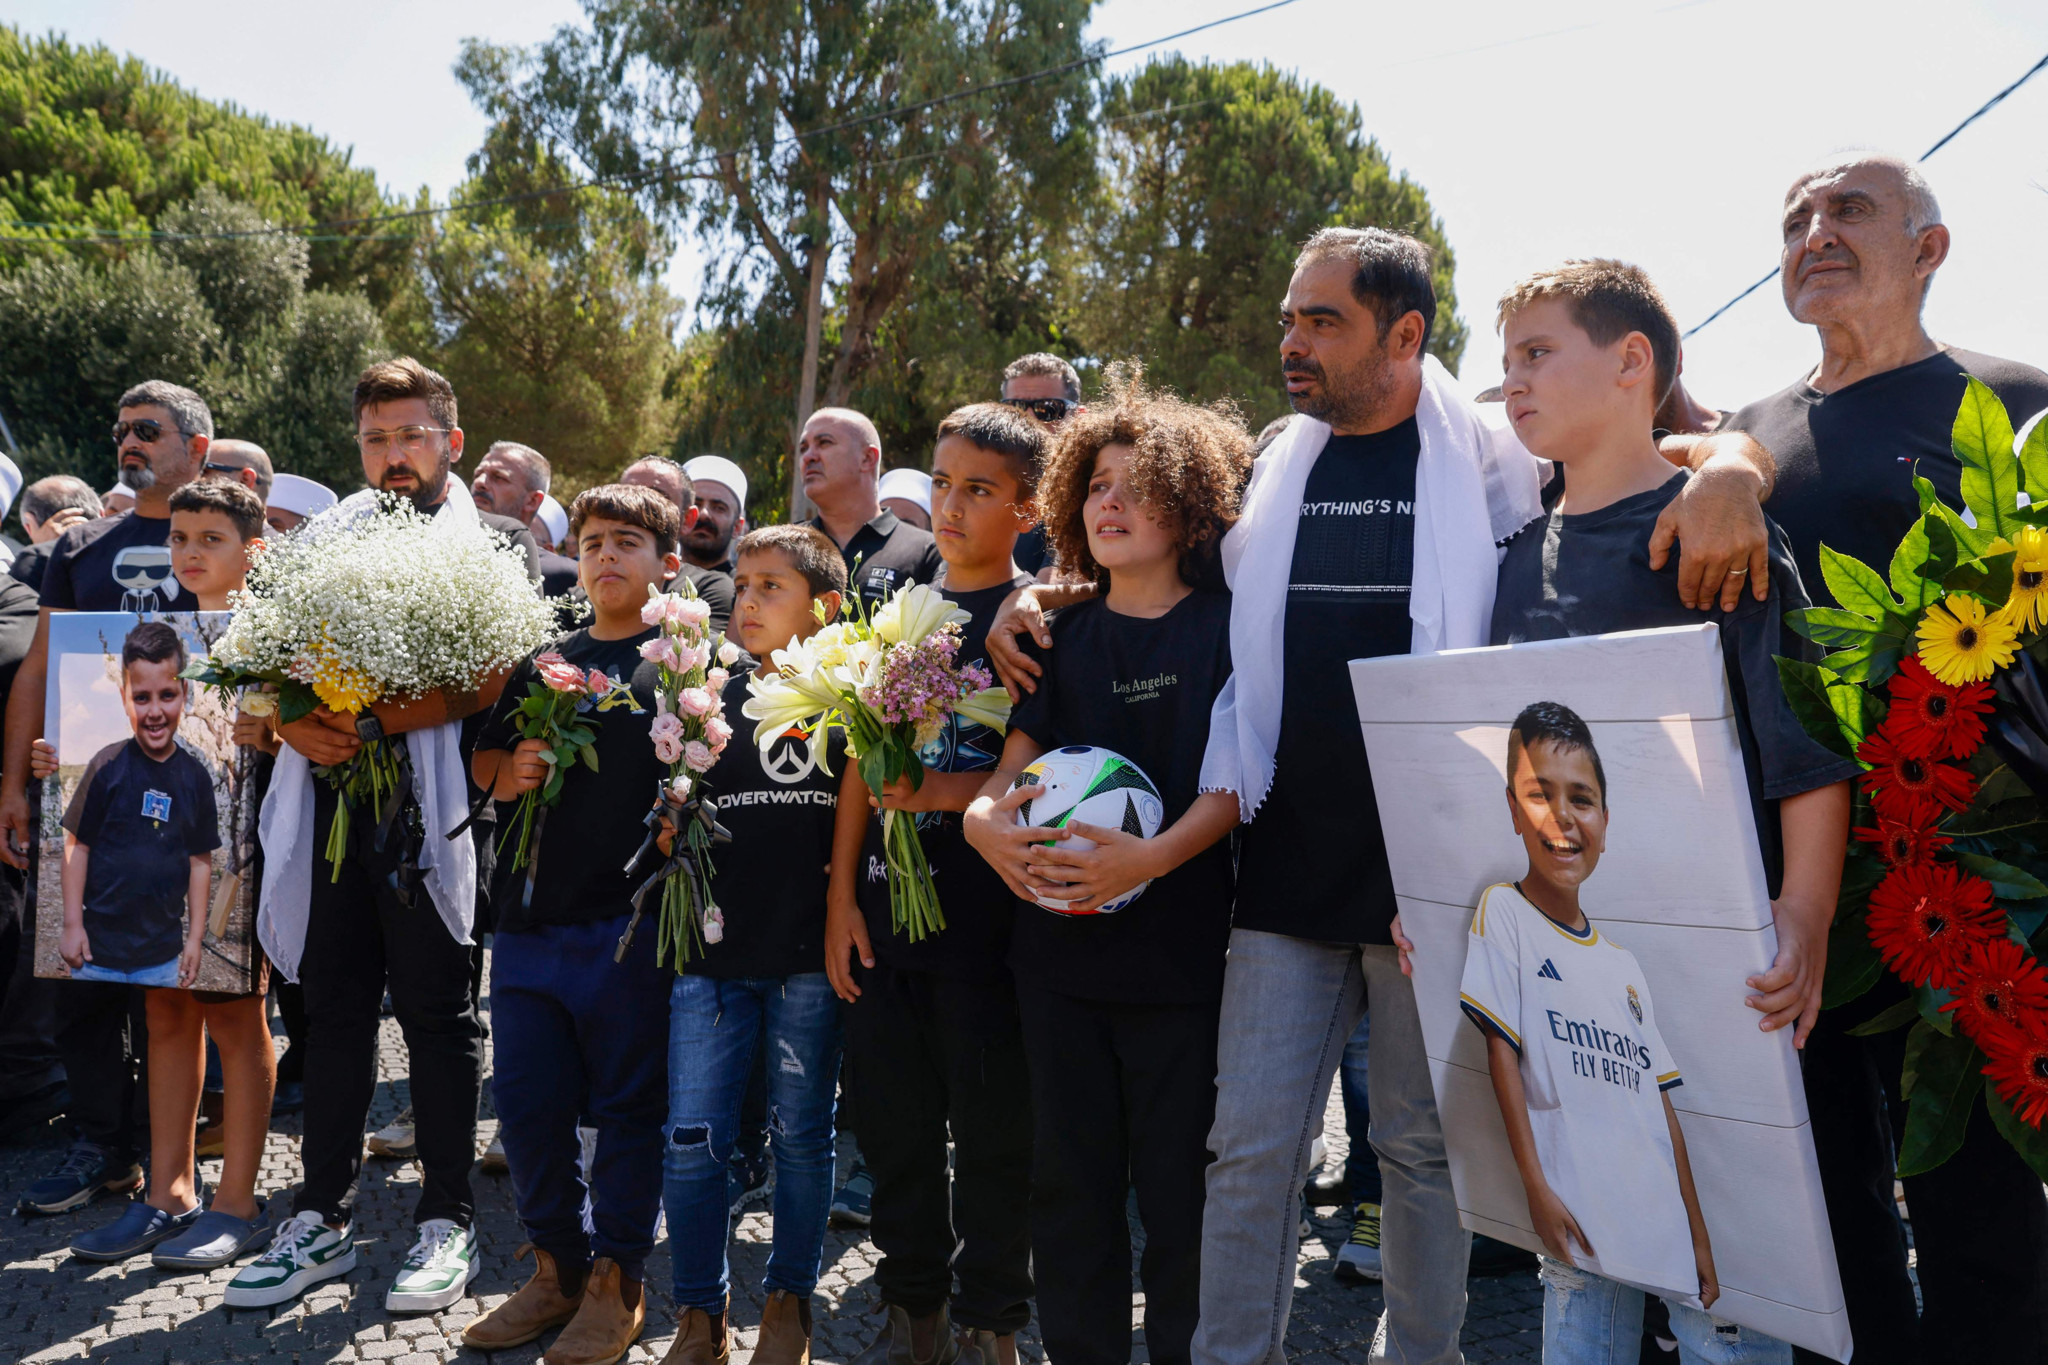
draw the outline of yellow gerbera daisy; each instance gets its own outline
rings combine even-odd
[[[2013,552],[2013,586],[2001,614],[2019,631],[2038,630],[2048,623],[2048,532],[2028,525],[2019,530],[2012,544],[2001,538],[1993,543],[1990,553]]]
[[[1918,627],[1919,655],[1923,663],[1941,682],[1953,686],[1985,680],[2014,659],[2018,627],[2002,613],[1988,614],[1981,600],[1962,594],[1951,594],[1939,605],[1929,608]]]

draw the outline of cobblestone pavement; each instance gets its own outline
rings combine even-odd
[[[88,1359],[108,1365],[204,1365],[250,1359],[426,1365],[487,1358],[460,1346],[460,1328],[523,1282],[526,1262],[515,1267],[511,1252],[521,1241],[509,1179],[475,1174],[484,1262],[470,1298],[438,1316],[394,1317],[383,1310],[383,1294],[412,1239],[411,1209],[419,1189],[416,1165],[367,1162],[358,1213],[359,1268],[282,1309],[228,1311],[220,1299],[231,1270],[205,1275],[160,1273],[143,1256],[121,1266],[93,1266],[71,1260],[64,1248],[78,1232],[114,1219],[118,1204],[109,1200],[54,1218],[7,1218],[0,1226],[0,1362]],[[1346,1287],[1332,1277],[1334,1258],[1349,1230],[1338,1209],[1312,1210],[1313,1235],[1303,1241],[1288,1343],[1289,1355],[1303,1365],[1365,1361],[1383,1302],[1378,1286]],[[814,1300],[816,1357],[825,1362],[847,1361],[871,1340],[878,1324],[872,1281],[876,1252],[857,1232],[828,1234],[825,1272]],[[1473,1280],[1463,1342],[1471,1362],[1539,1360],[1541,1303],[1533,1271]],[[770,1217],[755,1204],[739,1222],[733,1243],[735,1359],[743,1364],[752,1350],[770,1238]],[[0,1187],[9,1199],[62,1155],[61,1122],[0,1150]],[[296,1117],[274,1124],[258,1188],[272,1197],[273,1221],[289,1211],[289,1191],[300,1176]],[[368,1127],[380,1127],[408,1102],[405,1055],[395,1022],[383,1021],[379,1089]],[[628,1359],[659,1362],[673,1335],[665,1290],[670,1274],[665,1249],[658,1247],[648,1266],[650,1328]],[[544,1341],[491,1357],[492,1365],[521,1365],[538,1360]],[[1336,1157],[1347,1144],[1333,1090],[1328,1137]],[[1044,1360],[1034,1332],[1019,1340],[1027,1360]],[[479,1130],[479,1150],[496,1132],[488,1109]],[[1142,1330],[1134,1339],[1134,1361],[1146,1362]],[[201,1173],[217,1177],[218,1161],[208,1161]],[[1141,1318],[1142,1296],[1135,1297],[1134,1326]]]

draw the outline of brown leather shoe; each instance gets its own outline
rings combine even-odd
[[[677,1334],[662,1361],[662,1365],[729,1365],[730,1351],[730,1337],[727,1311],[712,1314],[700,1309],[688,1309],[679,1318]]]
[[[593,1261],[580,1306],[573,1319],[543,1356],[544,1365],[611,1365],[623,1358],[644,1329],[646,1314],[642,1284],[626,1278],[615,1260],[600,1256]]]
[[[531,1254],[536,1263],[534,1272],[525,1285],[499,1305],[464,1328],[463,1344],[481,1351],[500,1351],[531,1342],[547,1331],[574,1319],[583,1299],[582,1289],[572,1295],[562,1293],[558,1268],[552,1255],[528,1242],[515,1250],[515,1261]]]
[[[786,1290],[772,1291],[764,1305],[752,1365],[810,1365],[812,1318],[808,1297],[799,1298]]]
[[[887,1323],[873,1343],[855,1358],[853,1365],[956,1365],[960,1355],[960,1343],[951,1326],[948,1308],[943,1304],[935,1313],[915,1318],[896,1305],[886,1305]]]
[[[998,1334],[985,1330],[962,1328],[959,1334],[959,1357],[957,1365],[1018,1365],[1015,1334]]]

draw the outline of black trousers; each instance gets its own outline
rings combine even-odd
[[[33,976],[36,928],[33,905],[27,902],[25,873],[0,864],[0,1110],[65,1078],[56,1043],[56,989],[61,983]]]
[[[472,984],[482,949],[455,941],[423,885],[405,898],[389,881],[396,857],[364,849],[346,860],[336,883],[322,854],[308,851],[316,859],[308,926],[300,968],[306,1015],[303,1184],[294,1202],[295,1211],[315,1211],[334,1223],[350,1220],[360,1177],[364,1126],[376,1086],[376,1053],[380,1006],[387,984],[409,1054],[410,1090],[423,1180],[414,1221],[446,1218],[468,1227],[474,1212],[468,1174],[475,1159],[475,1131],[483,1065],[483,1031]],[[316,829],[324,836],[332,809],[332,791],[316,785]]]
[[[103,982],[57,982],[57,1048],[64,1065],[71,1099],[68,1111],[79,1139],[107,1148],[120,1156],[147,1157],[150,1147],[146,1077],[148,1046],[143,987]]]
[[[1032,1142],[1030,1089],[1014,993],[1006,981],[991,984],[854,964],[861,996],[843,1011],[847,1054],[860,1060],[846,1072],[860,1111],[859,1144],[874,1182],[870,1235],[882,1255],[875,1277],[882,1299],[918,1317],[949,1303],[956,1324],[1003,1334],[1027,1325],[1032,1287],[1028,1208]],[[946,1152],[949,1132],[954,1146],[954,1167],[949,1189]]]
[[[1146,1235],[1139,1273],[1145,1294],[1145,1335],[1154,1365],[1186,1365],[1198,1315],[1207,1141],[1214,1115],[1219,1004],[1132,1004],[1078,999],[1019,983],[1018,992],[1026,1049],[1031,1064],[1036,1137],[1030,1209],[1041,1329],[1047,1356],[1063,1365],[1127,1365],[1131,1354],[1131,1251],[1126,1192],[1134,1188]]]
[[[1905,1236],[1894,1206],[1895,1148],[1903,1133],[1905,1107],[1898,1098],[1907,1029],[1866,1038],[1850,1037],[1847,1030],[1904,997],[1902,988],[1889,978],[1850,1007],[1824,1012],[1805,1048],[1804,1079],[1822,1182],[1859,1365],[2038,1359],[2048,1350],[2048,1202],[2040,1180],[1999,1135],[1978,1101],[1961,1148],[1942,1167],[1904,1180],[1924,1310],[1916,1319],[1913,1289],[1907,1273]]]

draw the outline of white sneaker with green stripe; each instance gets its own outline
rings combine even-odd
[[[420,1225],[418,1236],[385,1300],[387,1311],[395,1313],[439,1311],[459,1301],[467,1291],[468,1285],[480,1270],[479,1247],[475,1232],[446,1219],[429,1219]]]
[[[1382,1261],[1380,1241],[1381,1209],[1380,1204],[1361,1201],[1354,1205],[1352,1232],[1338,1254],[1334,1275],[1339,1282],[1352,1283],[1382,1279]]]
[[[231,1308],[261,1308],[288,1302],[318,1282],[345,1275],[356,1267],[356,1253],[351,1225],[338,1231],[326,1226],[318,1212],[301,1212],[280,1224],[266,1252],[235,1275],[224,1291],[224,1305]]]

